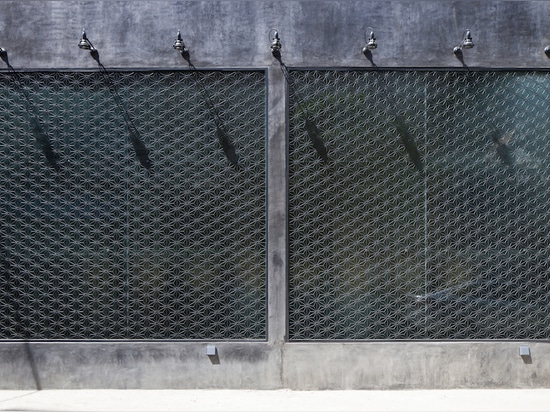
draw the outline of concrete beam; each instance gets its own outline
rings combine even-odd
[[[156,389],[197,388],[259,388],[272,389],[281,387],[280,378],[280,352],[265,343],[254,343],[244,342],[234,343],[216,342],[192,343],[170,342],[89,342],[85,343],[69,342],[59,343],[49,342],[0,343],[0,389],[51,389],[55,388],[76,389],[112,388],[117,389],[144,388]],[[206,350],[209,345],[216,346],[216,356],[208,356]]]
[[[299,390],[348,389],[439,389],[462,388],[550,388],[550,345],[544,342],[373,342],[291,343],[276,345],[263,342],[56,342],[12,342],[0,344],[0,389],[162,389],[268,389],[287,388]],[[531,355],[527,360],[519,354],[519,346],[529,346]],[[208,356],[205,349],[210,345],[216,346],[216,357]]]
[[[463,63],[471,67],[534,68],[550,68],[550,60],[544,53],[545,46],[550,45],[550,34],[545,19],[550,13],[550,3],[546,1],[425,0],[415,1],[406,0],[384,1],[353,0],[285,1],[276,2],[237,0],[154,1],[142,2],[123,0],[95,1],[36,1],[4,0],[0,17],[0,46],[8,50],[11,64],[18,69],[97,68],[88,54],[77,47],[82,28],[86,28],[89,38],[99,51],[102,62],[108,68],[182,68],[182,58],[171,48],[177,32],[180,29],[193,61],[198,68],[267,67],[272,63],[268,35],[271,28],[278,28],[281,38],[285,63],[291,67],[372,67],[361,51],[365,43],[365,30],[370,26],[374,30],[378,45],[371,58],[377,67],[438,67],[463,68]],[[476,47],[464,52],[464,62],[459,61],[451,50],[462,41],[464,29],[470,29]]]

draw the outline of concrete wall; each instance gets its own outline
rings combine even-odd
[[[550,346],[545,342],[419,342],[299,343],[273,344],[261,342],[90,342],[86,343],[66,342],[8,342],[0,344],[0,389],[109,388],[127,389],[132,388],[178,389],[236,388],[267,389],[287,388],[303,390],[328,389],[486,388],[550,388]],[[530,346],[531,357],[519,357],[519,345]],[[216,345],[217,356],[206,356],[206,345]]]
[[[18,68],[96,68],[95,61],[76,47],[82,28],[86,28],[88,36],[100,53],[103,63],[109,68],[182,68],[182,59],[171,47],[179,28],[196,67],[270,67],[273,61],[269,48],[268,33],[271,28],[278,28],[283,45],[282,56],[287,66],[326,67],[369,67],[370,63],[361,52],[367,26],[374,29],[379,47],[373,52],[373,62],[380,67],[463,67],[451,51],[461,40],[464,29],[470,29],[476,47],[463,53],[468,66],[495,67],[550,67],[550,61],[542,51],[550,42],[547,18],[550,7],[547,1],[427,0],[373,1],[355,0],[311,1],[161,1],[59,1],[5,0],[0,3],[0,45],[10,53],[11,64]]]
[[[268,68],[268,340],[263,342],[0,342],[0,388],[253,388],[336,389],[517,387],[550,387],[550,342],[338,342],[300,343],[286,341],[287,194],[286,83],[278,62],[270,53],[268,32],[277,27],[283,44],[282,60],[288,67],[357,67],[526,68],[549,69],[550,61],[543,50],[550,42],[550,30],[545,20],[550,14],[550,1],[449,1],[445,0],[395,1],[183,1],[54,1],[10,0],[0,2],[0,47],[8,50],[9,63],[16,69],[97,70],[96,62],[76,45],[84,27],[107,68],[179,69],[188,66],[171,47],[179,28],[196,68]],[[465,29],[470,29],[476,46],[464,52],[462,62],[451,51],[460,42]],[[375,32],[378,44],[369,61],[361,52],[369,25]],[[519,345],[531,347],[531,357],[519,357]],[[207,344],[217,345],[217,356],[206,356]]]

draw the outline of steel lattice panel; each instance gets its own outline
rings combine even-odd
[[[263,71],[181,71],[177,72],[7,73],[0,77],[0,122],[4,127],[0,149],[1,231],[0,339],[266,339],[265,222],[265,75]]]
[[[315,71],[294,70],[290,71],[289,150],[289,335],[291,340],[339,339],[538,339],[550,337],[550,227],[550,140],[548,136],[548,110],[550,106],[550,74],[529,72]]]

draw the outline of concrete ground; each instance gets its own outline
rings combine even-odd
[[[267,391],[249,390],[82,390],[0,391],[0,411],[210,411],[411,411],[550,411],[550,389],[502,390],[413,390],[391,391],[304,391],[278,390]]]

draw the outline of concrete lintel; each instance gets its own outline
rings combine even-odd
[[[89,53],[77,47],[82,29],[86,28],[88,37],[97,49],[105,68],[182,68],[181,57],[172,47],[177,31],[181,30],[182,36],[196,67],[213,68],[242,67],[269,67],[272,59],[268,37],[270,29],[278,28],[287,65],[291,67],[400,67],[459,67],[550,68],[550,61],[543,49],[550,44],[550,34],[545,19],[550,13],[550,1],[468,0],[443,1],[437,0],[410,1],[338,0],[301,1],[202,0],[174,1],[162,0],[146,2],[101,0],[97,1],[42,1],[39,8],[34,0],[4,0],[0,17],[0,46],[8,50],[11,64],[17,69],[48,68],[98,68]],[[461,59],[457,59],[452,50],[461,43],[465,29],[470,29],[475,48],[465,50]],[[368,27],[374,31],[378,48],[372,51],[372,63],[362,53]]]

